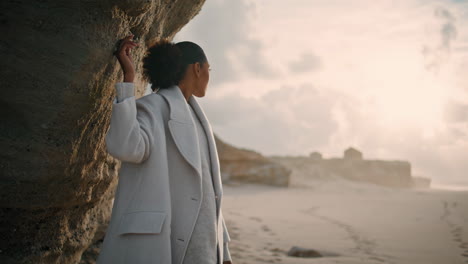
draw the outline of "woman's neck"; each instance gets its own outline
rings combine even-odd
[[[181,80],[178,85],[182,92],[188,104],[188,102],[190,97],[193,93],[193,86],[188,84],[187,82],[182,82]]]

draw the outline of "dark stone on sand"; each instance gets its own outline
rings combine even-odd
[[[290,256],[306,258],[314,258],[323,257],[323,255],[317,251],[313,249],[302,248],[300,247],[294,246],[288,251],[287,255]]]

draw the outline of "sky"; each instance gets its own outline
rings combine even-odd
[[[325,158],[342,157],[345,148],[353,147],[363,152],[364,159],[405,160],[412,163],[412,175],[432,178],[434,185],[468,186],[468,26],[468,1],[403,0],[357,1],[331,0],[298,0],[284,1],[262,0],[207,0],[198,15],[176,34],[174,41],[188,40],[198,43],[204,50],[211,65],[210,80],[205,97],[198,98],[216,134],[224,141],[235,146],[254,150],[266,155],[308,155],[316,150]]]

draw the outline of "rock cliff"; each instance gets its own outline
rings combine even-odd
[[[116,42],[131,32],[140,38],[140,47],[133,50],[137,73],[142,73],[141,59],[144,53],[145,46],[162,37],[170,38],[199,12],[205,0],[183,0],[49,1],[19,1],[7,0],[0,3],[0,25],[4,37],[0,42],[1,68],[0,77],[2,81],[0,105],[1,109],[0,138],[1,154],[0,195],[0,263],[77,263],[85,249],[95,241],[102,238],[103,232],[96,231],[108,221],[120,163],[106,153],[104,140],[109,122],[115,83],[123,80],[120,67],[113,53]],[[146,85],[136,77],[137,94],[142,95]]]
[[[352,147],[344,151],[343,158],[334,157],[326,159],[318,152],[314,152],[307,156],[269,156],[270,159],[283,165],[293,170],[294,178],[303,181],[309,179],[329,179],[336,176],[355,181],[367,182],[389,187],[400,188],[430,188],[430,179],[422,177],[413,177],[411,170],[411,165],[408,161],[394,160],[369,160],[363,159],[362,153]]]
[[[292,170],[275,161],[264,156],[257,152],[251,150],[235,147],[222,141],[215,134],[215,138],[221,166],[221,171],[223,182],[229,181],[248,182],[279,186],[289,186],[290,175]]]

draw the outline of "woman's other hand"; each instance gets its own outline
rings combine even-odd
[[[120,40],[119,46],[115,53],[114,53],[118,60],[122,68],[124,75],[124,82],[133,82],[133,81],[135,74],[135,69],[132,56],[131,55],[131,49],[140,45],[133,41],[133,37],[134,35],[132,34]]]

